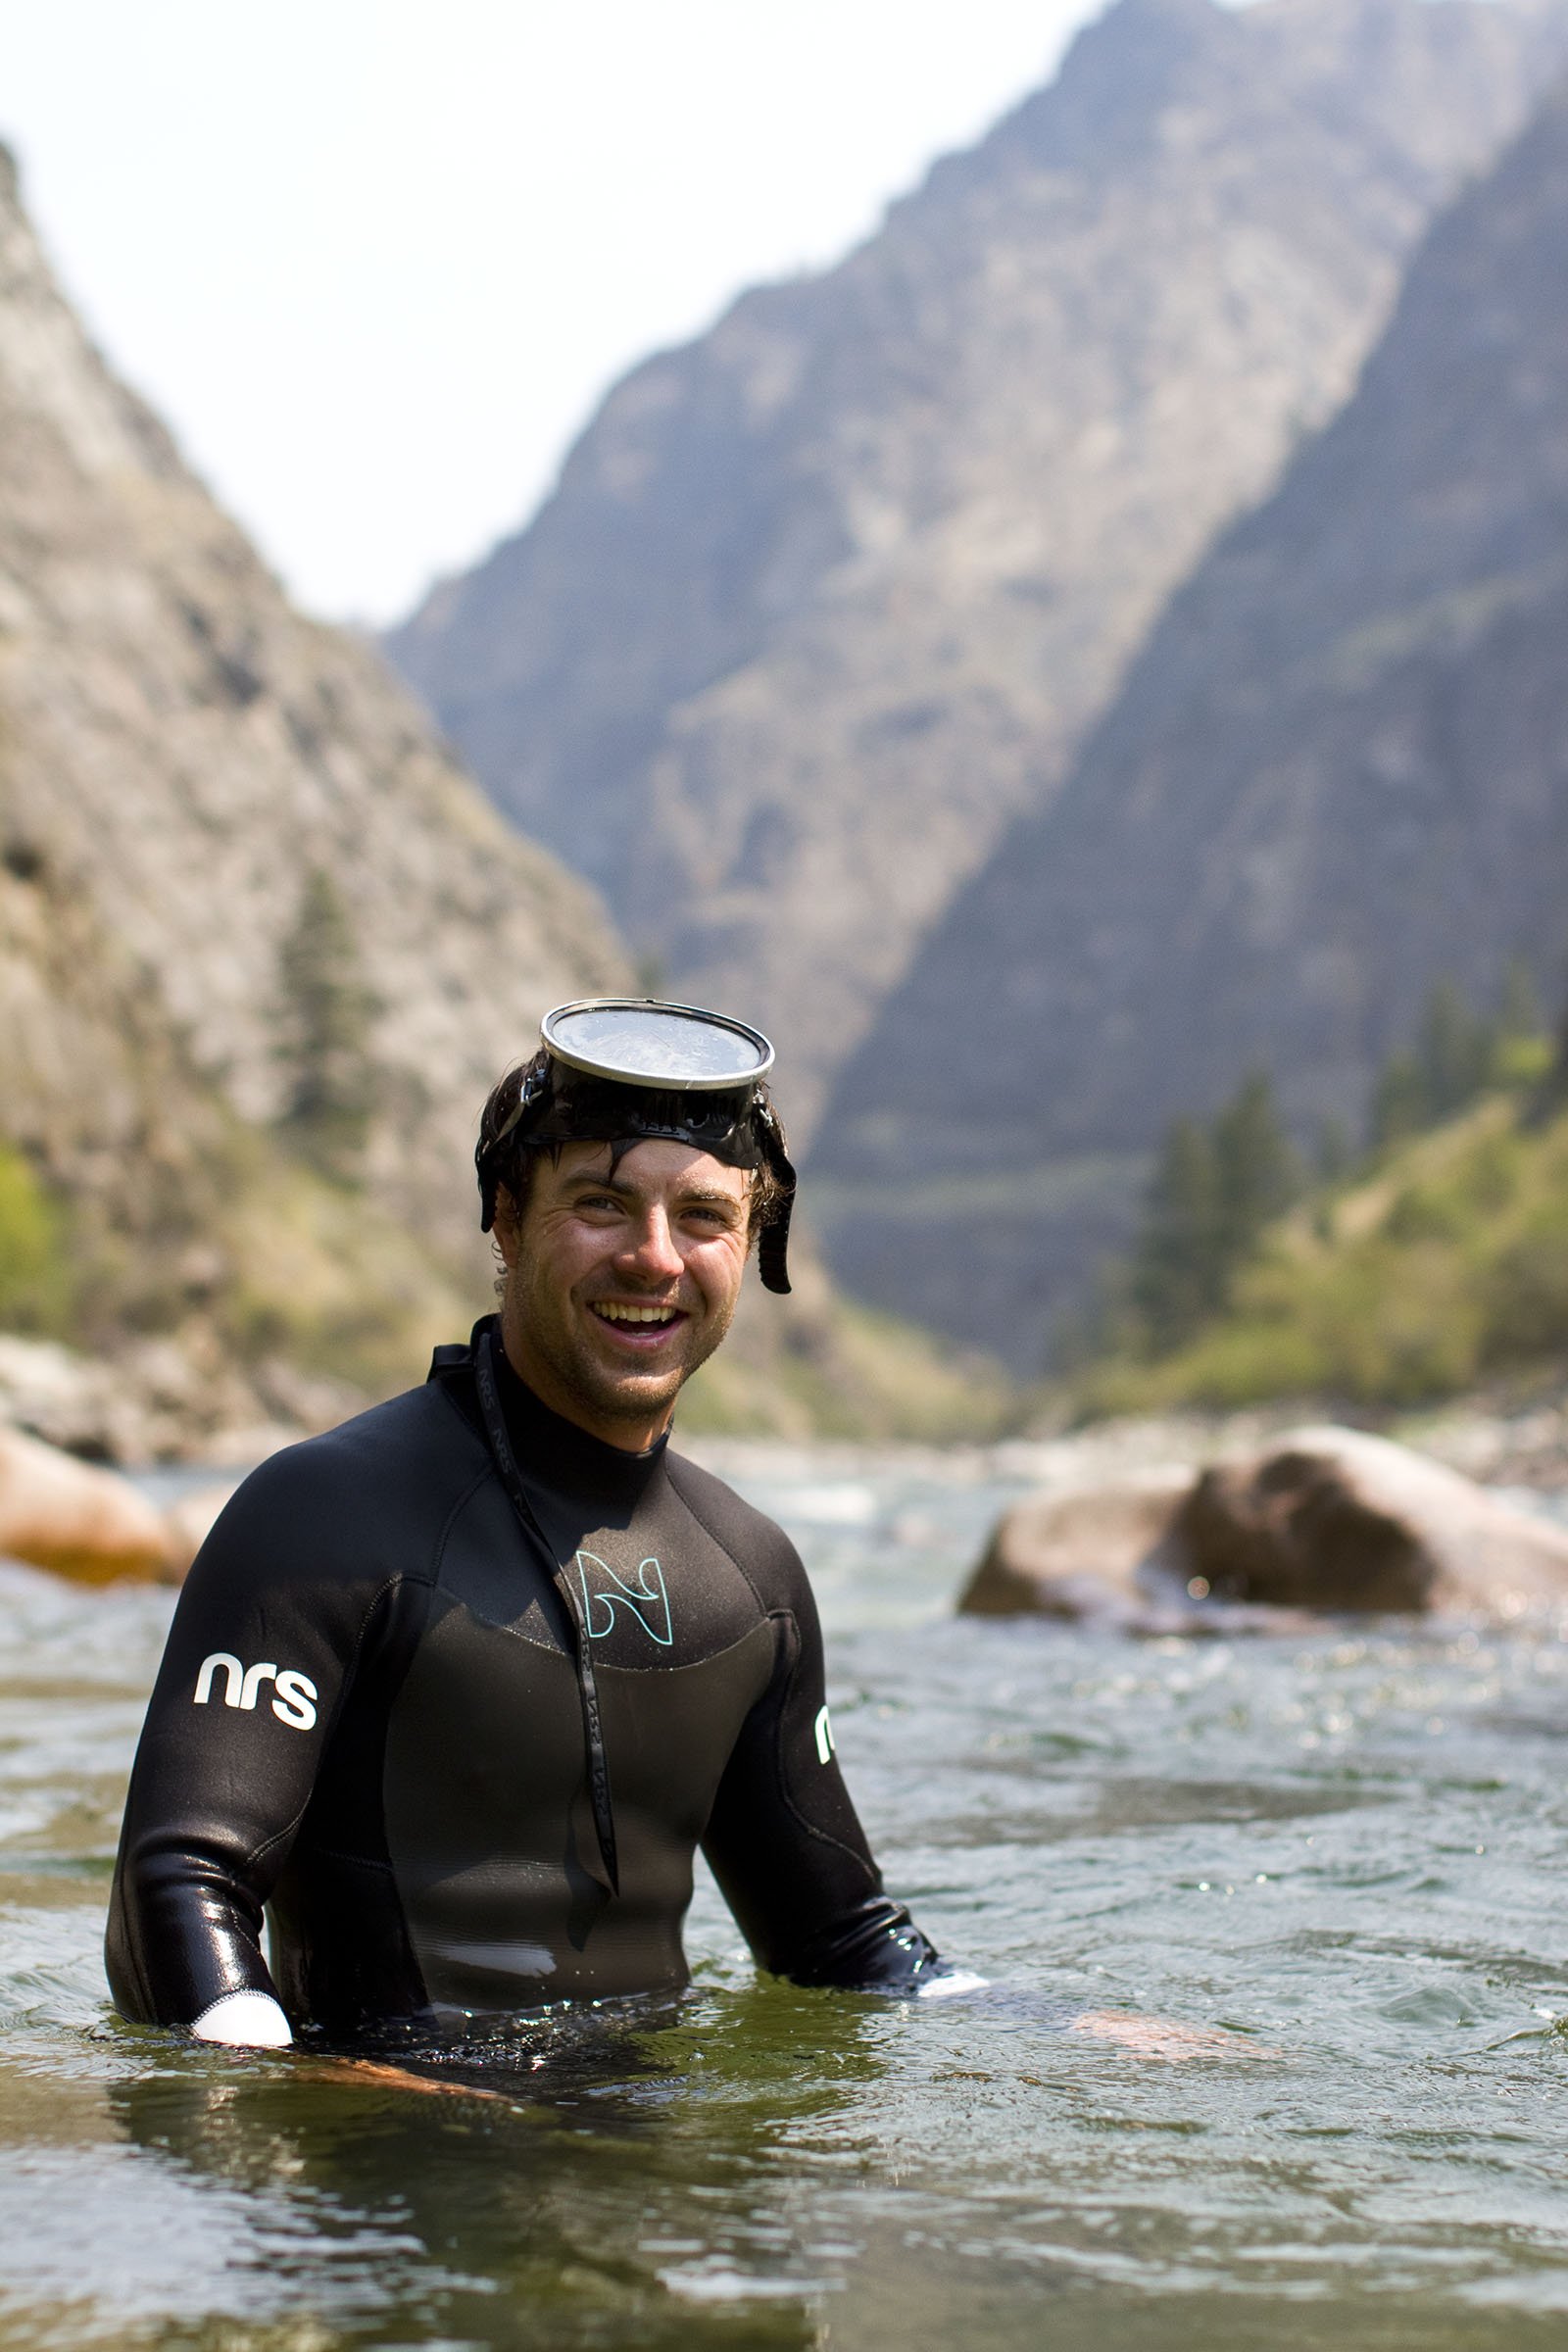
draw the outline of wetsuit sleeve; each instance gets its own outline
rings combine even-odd
[[[754,1954],[763,1968],[799,1983],[900,1991],[914,1990],[944,1972],[938,1954],[902,1906],[887,1895],[838,1766],[825,1695],[823,1647],[816,1610],[802,1562],[778,1530],[761,1521],[772,1541],[766,1578],[748,1563],[766,1599],[774,1638],[774,1669],[767,1688],[749,1715],[721,1782],[703,1843],[705,1854]]]
[[[105,1950],[115,2005],[128,2019],[168,2025],[193,2023],[226,1994],[274,1990],[261,1946],[263,1913],[312,1792],[320,1756],[381,1590],[373,1574],[341,1572],[344,1507],[303,1446],[263,1465],[230,1500],[204,1546],[180,1594],[134,1763],[116,1870]]]

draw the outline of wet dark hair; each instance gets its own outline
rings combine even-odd
[[[506,1195],[516,1217],[525,1212],[540,1156],[547,1153],[557,1165],[569,1133],[541,1134],[519,1107],[527,1096],[541,1102],[559,1090],[558,1066],[543,1049],[526,1061],[508,1071],[491,1091],[482,1110],[474,1162],[481,1196],[481,1230],[491,1230],[501,1193]],[[610,1142],[612,1173],[645,1136],[637,1131],[637,1112],[652,1112],[650,1128],[667,1105],[671,1119],[699,1126],[693,1142],[702,1143],[703,1104],[686,1093],[675,1097],[576,1079],[576,1094],[598,1116],[581,1139]],[[791,1197],[752,1130],[756,1109],[737,1122],[730,1116],[728,1097],[712,1105],[714,1154],[730,1164],[746,1167],[754,1177],[747,1205],[749,1243],[787,1212]],[[765,1082],[756,1081],[749,1091],[754,1104],[774,1124],[781,1148],[785,1149],[783,1128]],[[630,1116],[625,1134],[592,1133],[593,1127],[613,1118],[622,1102]]]

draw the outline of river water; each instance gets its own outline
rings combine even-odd
[[[326,2352],[340,2346],[992,2348],[1155,2352],[1217,2347],[1561,2347],[1568,2322],[1568,1651],[1555,1629],[1328,1625],[1306,1637],[1146,1642],[1045,1625],[953,1620],[952,1597],[1005,1489],[969,1461],[856,1464],[748,1452],[735,1482],[792,1528],[814,1569],[826,1622],[839,1751],[891,1883],[947,1951],[989,1976],[988,1990],[942,2004],[875,2001],[759,1983],[710,1884],[701,1885],[690,1923],[691,1997],[540,2021],[426,2090],[295,2055],[236,2058],[124,2027],[108,2012],[98,1947],[123,1780],[171,1603],[158,1592],[83,1592],[18,1567],[0,1569],[0,2347],[173,2346],[235,2352]],[[1108,2012],[1194,2030],[1133,2048],[1078,2022]]]

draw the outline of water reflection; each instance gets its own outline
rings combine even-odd
[[[238,2191],[250,2228],[236,2254],[240,2271],[264,2272],[273,2314],[306,2304],[343,2343],[383,2339],[388,2308],[397,2310],[399,2341],[813,2345],[823,2339],[817,2302],[835,2283],[845,2247],[824,2248],[793,2218],[776,2160],[795,2120],[830,2118],[835,2094],[823,2099],[824,2040],[842,2096],[873,2094],[882,2060],[862,2024],[866,2005],[771,1986],[685,2002],[556,2018],[515,2033],[399,2061],[368,2066],[311,2056],[234,2064],[198,2054],[110,2086],[109,2109],[125,2141],[176,2186],[187,2243],[229,2231]],[[245,2298],[254,2317],[262,2281],[253,2276]]]

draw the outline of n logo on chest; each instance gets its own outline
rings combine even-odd
[[[574,1558],[584,1599],[586,1629],[590,1637],[603,1642],[614,1631],[618,1617],[629,1617],[657,1644],[669,1647],[672,1642],[671,1610],[662,1569],[657,1556],[643,1559],[629,1580],[597,1555],[578,1548]]]

